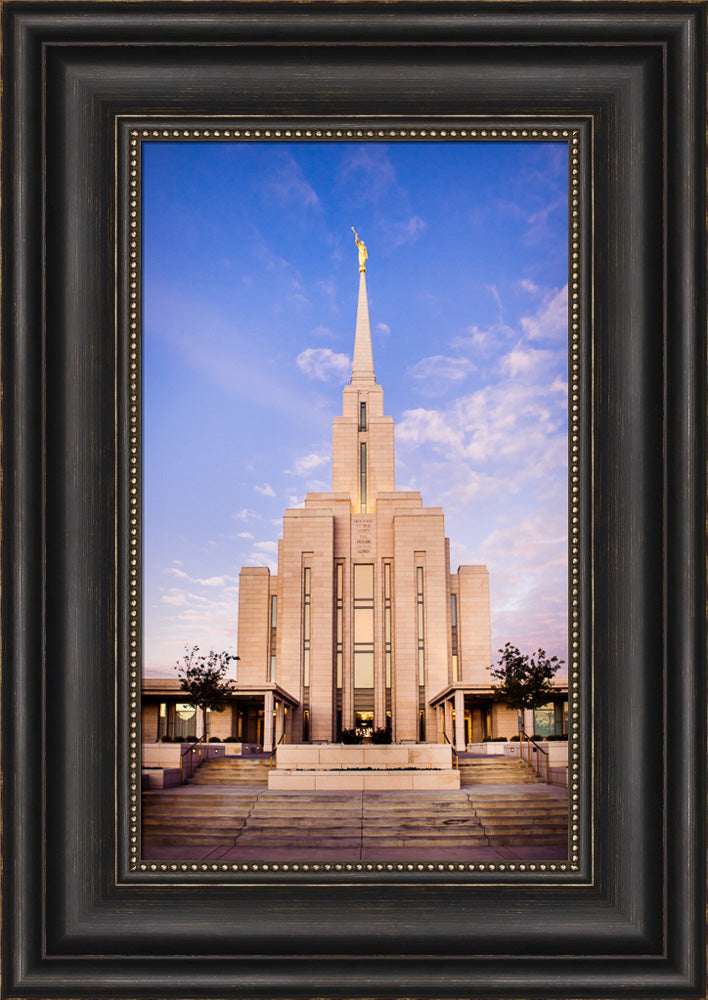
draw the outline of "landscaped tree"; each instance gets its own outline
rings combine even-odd
[[[204,711],[204,738],[208,743],[208,710],[221,711],[226,707],[227,701],[234,689],[234,680],[224,679],[230,663],[239,660],[238,656],[224,651],[218,652],[211,650],[205,655],[199,655],[199,647],[195,645],[191,650],[185,646],[186,653],[182,660],[178,661],[175,668],[181,683],[181,690],[189,696],[191,703]]]
[[[492,686],[496,699],[504,702],[519,712],[524,710],[537,708],[548,702],[549,698],[553,691],[552,679],[560,668],[564,661],[555,656],[548,658],[544,649],[539,649],[532,655],[522,654],[518,648],[507,642],[504,648],[498,650],[501,656],[497,666],[492,668],[492,675],[502,683]],[[519,716],[519,733],[521,730],[521,720]]]

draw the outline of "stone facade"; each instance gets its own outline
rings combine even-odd
[[[459,745],[471,734],[472,707],[466,707],[465,697],[476,689],[490,691],[492,663],[488,573],[485,566],[463,566],[451,574],[442,509],[424,507],[420,493],[395,489],[394,423],[384,412],[383,389],[375,383],[365,273],[361,267],[352,377],[343,391],[342,415],[333,424],[332,493],[308,493],[303,508],[285,510],[276,576],[263,567],[241,569],[238,620],[238,692],[262,691],[266,712],[264,744],[276,735],[267,718],[271,711],[283,713],[282,727],[289,742],[327,743],[336,740],[340,731],[355,728],[364,736],[377,729],[388,729],[394,742],[438,742],[446,739]],[[266,705],[268,689],[276,683],[288,700]]]
[[[380,729],[396,744],[435,743],[460,749],[486,740],[517,736],[518,713],[493,698],[489,579],[486,566],[462,566],[452,574],[442,509],[424,507],[420,492],[395,489],[394,422],[384,412],[383,389],[376,383],[372,353],[365,270],[360,251],[360,276],[352,375],[343,392],[342,414],[333,423],[332,493],[308,493],[303,508],[285,510],[276,575],[261,566],[241,569],[238,617],[238,681],[224,712],[209,714],[210,735],[250,749],[296,744],[328,744],[339,739],[342,730],[355,730],[366,743]],[[184,703],[178,680],[143,680],[143,741],[192,739],[204,732],[205,714]],[[549,703],[557,735],[566,731],[567,686],[557,681]],[[526,712],[526,731],[534,732],[534,714]]]

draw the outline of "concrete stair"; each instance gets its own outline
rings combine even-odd
[[[487,838],[479,820],[472,809],[468,795],[454,792],[446,794],[433,793],[424,797],[380,795],[369,794],[364,797],[363,810],[363,842],[365,847],[388,848],[403,848],[418,847],[424,850],[434,844],[434,849],[469,848],[472,844],[487,846]]]
[[[486,844],[486,838],[465,794],[452,797],[425,794],[396,795],[371,793],[319,793],[315,794],[281,793],[272,791],[259,796],[240,833],[235,845],[241,848],[356,847],[363,843],[367,847],[387,848],[430,846],[431,842],[441,847],[468,847],[471,841]]]
[[[499,756],[459,758],[459,766],[462,788],[480,784],[533,784],[541,781],[534,769],[525,762],[516,758],[510,758]]]
[[[280,792],[266,788],[268,760],[233,761],[221,759],[204,765],[189,784],[176,788],[148,791],[142,795],[143,856],[155,859],[164,856],[196,859],[209,856],[257,858],[263,860],[325,856],[345,859],[374,858],[394,860],[398,857],[427,860],[439,858],[512,857],[509,850],[536,851],[544,858],[543,848],[551,846],[556,858],[567,843],[567,800],[563,790],[529,780],[510,785],[508,777],[526,766],[514,760],[500,762],[507,780],[475,782],[457,791],[381,792]],[[487,778],[498,770],[484,770]]]
[[[187,785],[180,788],[144,792],[142,799],[142,833],[145,840],[156,846],[192,847],[199,846],[231,846],[245,824],[246,818],[253,807],[257,796],[257,790],[226,790],[203,788],[193,788]]]
[[[496,790],[487,794],[470,793],[470,800],[475,813],[482,825],[491,846],[533,846],[566,845],[568,834],[568,814],[566,797],[554,791],[543,792],[538,785],[533,796],[511,791]]]
[[[195,771],[188,783],[194,785],[213,785],[237,787],[244,786],[263,786],[267,785],[270,763],[268,758],[217,758],[205,762],[202,766]]]
[[[239,848],[280,849],[288,850],[301,847],[320,847],[354,849],[359,846],[361,839],[361,795],[341,793],[306,793],[269,791],[259,796],[246,820],[236,843]]]

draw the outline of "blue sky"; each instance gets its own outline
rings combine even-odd
[[[302,505],[306,492],[331,490],[331,422],[341,411],[341,390],[349,379],[359,280],[352,225],[368,247],[367,277],[376,379],[384,388],[384,407],[396,424],[396,487],[421,490],[425,506],[443,506],[453,570],[463,563],[486,563],[490,572],[493,653],[508,640],[529,652],[540,646],[567,660],[567,146],[563,142],[403,142],[399,143],[146,142],[143,147],[143,507],[144,663],[148,675],[170,675],[185,645],[236,651],[238,572],[242,565],[274,565],[285,507]]]

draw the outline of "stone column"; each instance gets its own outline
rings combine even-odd
[[[453,703],[451,699],[446,699],[443,706],[444,716],[444,731],[449,741],[454,743],[454,734],[452,731],[452,705]]]
[[[455,732],[454,737],[455,749],[458,751],[464,751],[466,747],[464,717],[464,692],[459,689],[455,691],[454,699],[455,707]]]
[[[274,691],[266,691],[264,698],[264,720],[263,747],[264,751],[268,752],[272,751],[274,743],[274,720],[273,716],[274,706]]]
[[[275,701],[274,737],[276,747],[277,746],[284,731],[284,724],[283,703],[280,701]]]

